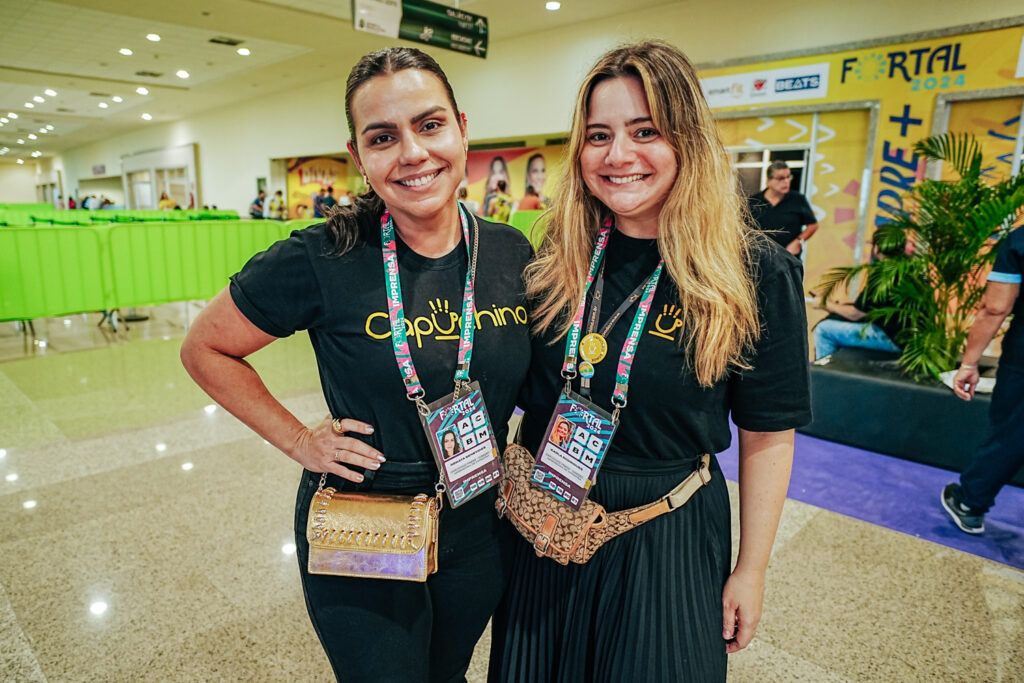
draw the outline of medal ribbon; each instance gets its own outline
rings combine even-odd
[[[607,219],[597,236],[592,254],[589,272],[575,317],[567,336],[567,341],[562,371],[562,378],[570,379],[576,376],[577,362],[577,357],[580,341],[586,302],[586,296],[594,280],[600,266],[611,231],[612,219]]]
[[[618,408],[626,407],[629,379],[638,343],[651,307],[658,283],[664,267],[664,260],[660,259],[658,265],[646,283],[628,334],[621,351],[617,366],[616,383],[611,402]],[[611,229],[611,219],[607,219],[599,233],[594,248],[591,261],[591,268],[573,325],[568,334],[562,377],[568,380],[576,376],[576,363],[587,293],[599,268]]]
[[[394,223],[389,211],[385,210],[381,218],[381,228],[382,248],[388,306],[394,352],[409,400],[416,401],[424,399],[425,393],[414,366],[407,337],[401,288]],[[474,295],[475,275],[472,261],[473,257],[466,211],[460,202],[459,207],[460,222],[466,244],[468,259],[462,313],[462,325],[458,353],[458,363],[454,377],[456,384],[468,381],[472,352],[475,324],[475,304]]]

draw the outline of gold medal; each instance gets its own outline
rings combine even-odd
[[[595,364],[601,362],[607,354],[608,346],[606,339],[601,335],[597,333],[591,333],[584,336],[580,344],[580,355],[584,361]]]

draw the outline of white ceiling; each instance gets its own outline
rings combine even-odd
[[[288,89],[338,77],[363,54],[382,45],[379,38],[353,30],[348,19],[351,0],[0,0],[0,113],[17,112],[20,120],[0,126],[0,147],[9,146],[8,161],[20,146],[15,141],[34,131],[41,139],[31,143],[46,156],[158,122],[177,120],[204,110],[276,92],[285,97]],[[445,4],[488,17],[492,40],[622,13],[622,0],[564,0],[560,12],[545,11],[544,0],[441,0]],[[217,36],[237,40],[252,53],[248,56],[237,55],[236,46],[211,43]],[[630,11],[666,4],[666,0],[630,0]],[[43,136],[36,131],[50,123],[56,129]],[[181,68],[190,73],[187,80],[174,75]],[[161,36],[159,43],[146,40],[150,32]],[[135,93],[139,85],[150,89],[146,96]],[[119,53],[121,47],[134,51],[129,57]],[[47,88],[58,92],[54,97],[43,94]]]

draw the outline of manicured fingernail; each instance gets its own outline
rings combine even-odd
[[[364,478],[363,475],[359,474],[355,474],[354,480],[357,482],[361,482]]]
[[[386,460],[385,456],[381,455],[378,455],[377,457],[378,461],[382,463],[386,462]]]
[[[370,468],[375,470],[379,469],[380,465],[380,463],[371,463],[369,466]]]
[[[372,426],[368,426],[365,433],[370,434],[371,434],[374,432],[374,428]]]

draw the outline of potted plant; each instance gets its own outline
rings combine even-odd
[[[895,320],[902,330],[894,341],[902,350],[898,363],[910,377],[919,381],[938,377],[940,373],[955,368],[986,284],[985,276],[1024,202],[1024,173],[997,181],[987,177],[980,145],[972,135],[949,133],[916,142],[914,152],[925,160],[946,162],[957,174],[957,180],[924,179],[915,184],[904,200],[904,211],[890,212],[888,221],[878,227],[872,240],[883,253],[897,252],[895,256],[848,267],[836,267],[824,275],[818,288],[826,299],[834,290],[864,275],[867,300],[884,304],[867,312],[867,322]]]

